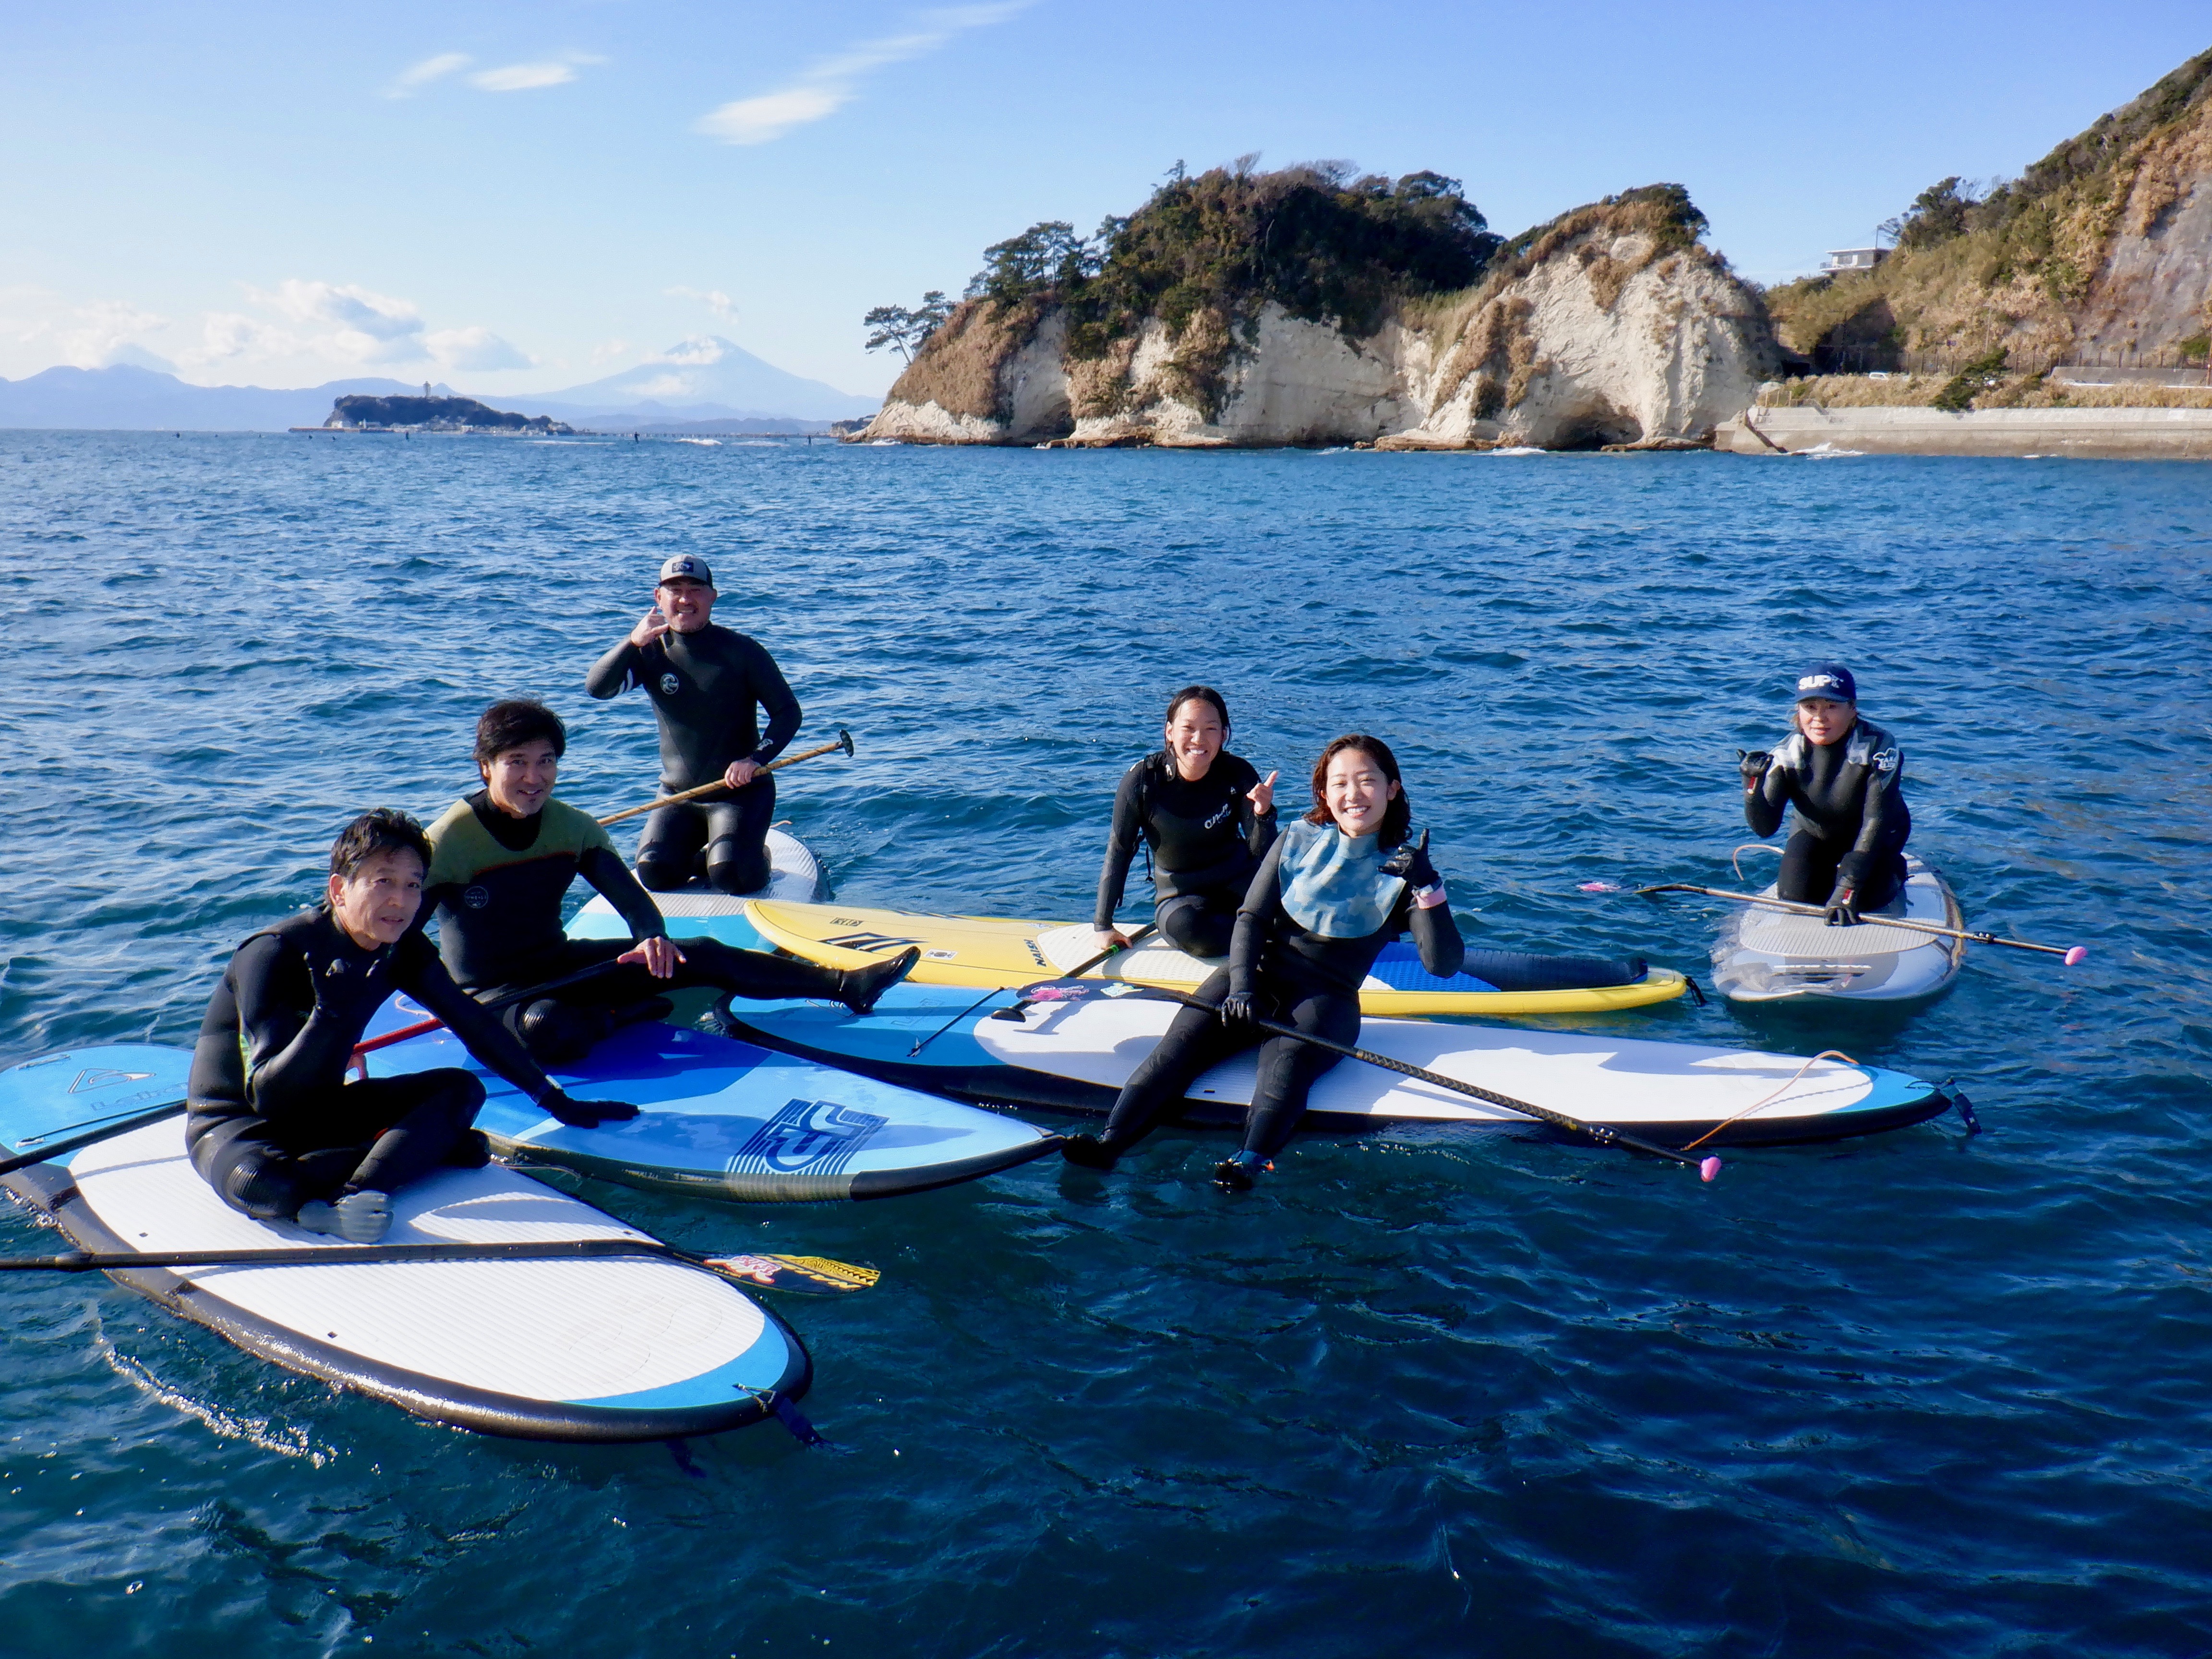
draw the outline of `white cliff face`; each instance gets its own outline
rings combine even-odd
[[[1552,447],[1701,441],[1750,404],[1771,367],[1769,330],[1760,301],[1701,249],[1659,252],[1646,236],[1615,234],[1604,224],[1560,239],[1520,273],[1450,302],[1412,308],[1364,340],[1292,317],[1271,301],[1261,308],[1254,332],[1230,337],[1212,406],[1184,356],[1198,362],[1206,320],[1195,321],[1179,341],[1156,318],[1108,360],[1067,362],[1064,315],[1049,311],[1030,338],[995,364],[992,409],[956,412],[903,396],[909,384],[951,383],[948,374],[909,372],[863,436],[919,441],[1225,447],[1360,442],[1407,448],[1524,444]]]

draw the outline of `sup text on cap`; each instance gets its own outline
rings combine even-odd
[[[714,586],[708,561],[695,556],[675,556],[666,560],[659,568],[658,582],[663,584],[679,580],[693,580],[711,587]]]
[[[1814,698],[1855,703],[1856,700],[1855,680],[1849,668],[1835,664],[1820,664],[1807,671],[1796,682],[1796,696],[1798,701]]]

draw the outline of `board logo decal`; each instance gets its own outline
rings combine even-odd
[[[842,1171],[866,1142],[889,1121],[886,1117],[833,1103],[793,1098],[755,1133],[728,1164],[731,1174],[835,1174]]]
[[[932,949],[924,952],[926,958],[933,961],[950,961],[957,959],[958,953],[956,950],[944,949]]]
[[[869,932],[830,937],[823,941],[825,945],[854,951],[889,954],[921,943],[920,939]]]
[[[152,1073],[108,1068],[88,1068],[81,1072],[67,1090],[66,1093],[74,1094],[106,1086],[121,1082],[133,1082],[144,1080],[151,1077]]]

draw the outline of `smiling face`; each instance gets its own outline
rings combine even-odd
[[[420,907],[425,870],[418,854],[403,847],[370,854],[350,876],[331,875],[326,890],[335,921],[356,944],[371,950],[396,943],[414,922]]]
[[[497,752],[489,763],[480,763],[480,771],[486,783],[492,805],[509,816],[523,819],[538,814],[549,799],[557,778],[558,757],[550,740],[541,738]]]
[[[1816,696],[1801,700],[1796,706],[1797,726],[1808,741],[1818,746],[1827,746],[1846,737],[1856,720],[1856,704]]]
[[[708,627],[717,593],[713,586],[690,578],[679,577],[660,584],[655,590],[655,602],[674,631],[686,635]]]
[[[1342,834],[1357,838],[1379,831],[1390,804],[1401,793],[1401,785],[1389,780],[1376,757],[1356,747],[1341,750],[1329,759],[1323,787],[1324,803]]]
[[[1224,745],[1228,732],[1212,702],[1205,697],[1188,697],[1180,704],[1164,729],[1165,745],[1180,776],[1188,782],[1203,779]]]

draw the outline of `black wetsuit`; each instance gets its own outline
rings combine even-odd
[[[748,758],[764,767],[781,753],[802,725],[801,708],[769,651],[750,637],[711,623],[689,635],[670,629],[652,645],[640,648],[626,638],[600,659],[587,673],[585,688],[594,699],[607,699],[642,686],[653,700],[659,725],[662,794],[677,793],[720,778],[732,763]],[[763,842],[775,815],[775,782],[764,775],[723,799],[659,809],[648,817],[639,843],[638,870],[646,887],[662,891],[679,890],[693,878],[703,848],[704,872],[712,886],[731,894],[753,892],[767,885],[770,867]],[[757,723],[757,708],[769,715],[764,736]]]
[[[295,1216],[302,1202],[368,1188],[389,1194],[445,1163],[481,1164],[485,1143],[468,1132],[485,1093],[478,1078],[460,1067],[346,1082],[347,1067],[369,1021],[392,991],[402,991],[447,1024],[473,1054],[536,1101],[555,1087],[509,1032],[457,987],[419,932],[381,950],[363,950],[321,908],[302,913],[247,939],[236,951],[207,1009],[189,1078],[186,1139],[194,1166],[232,1207],[260,1218]]]
[[[1403,891],[1376,932],[1353,939],[1328,938],[1309,931],[1283,908],[1278,872],[1282,847],[1279,842],[1262,860],[1237,914],[1229,964],[1215,972],[1193,994],[1210,1009],[1184,1008],[1121,1089],[1101,1140],[1115,1152],[1138,1139],[1180,1101],[1198,1075],[1235,1054],[1258,1046],[1258,1079],[1247,1115],[1243,1148],[1265,1158],[1281,1148],[1303,1115],[1312,1083],[1338,1063],[1338,1054],[1263,1031],[1249,1024],[1224,1024],[1211,1009],[1232,991],[1252,994],[1261,1016],[1347,1046],[1357,1042],[1360,1027],[1359,988],[1384,947],[1411,928],[1426,971],[1442,977],[1458,972],[1464,948],[1447,903],[1422,908]]]
[[[1890,733],[1861,719],[1836,743],[1818,746],[1795,731],[1778,744],[1758,785],[1745,794],[1747,823],[1761,837],[1775,833],[1787,808],[1796,808],[1796,818],[1778,876],[1778,896],[1794,902],[1826,905],[1851,891],[1854,908],[1863,913],[1887,904],[1901,891],[1907,875],[1903,853],[1912,823],[1904,793],[1902,756]]]
[[[480,998],[495,998],[611,962],[666,928],[658,907],[617,854],[605,829],[580,810],[553,799],[532,817],[520,818],[501,811],[483,790],[449,808],[429,830],[434,857],[425,883],[422,914],[439,921],[441,952],[453,979]],[[678,945],[685,958],[668,980],[657,979],[641,964],[622,964],[554,995],[511,1004],[506,1020],[541,1063],[561,1066],[578,1060],[618,1024],[664,1016],[671,1009],[660,992],[704,985],[753,999],[835,998],[841,994],[838,970],[695,938]],[[631,931],[632,939],[570,939],[562,927],[562,899],[579,874],[611,902]]]
[[[1117,790],[1109,843],[1100,879],[1093,926],[1110,929],[1123,897],[1127,873],[1140,837],[1151,853],[1156,898],[1155,922],[1159,933],[1182,950],[1206,958],[1221,957],[1230,950],[1237,906],[1275,836],[1276,812],[1257,813],[1247,796],[1261,780],[1249,763],[1225,750],[1217,755],[1204,777],[1194,782],[1182,779],[1166,750],[1149,755],[1127,770]]]

